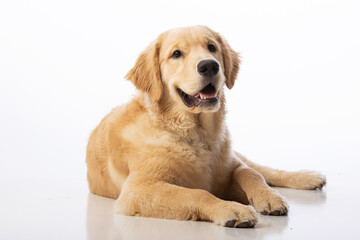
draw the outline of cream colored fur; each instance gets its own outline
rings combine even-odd
[[[102,120],[89,139],[87,150],[88,180],[90,191],[95,194],[116,199],[115,210],[120,214],[183,220],[200,220],[211,221],[222,226],[235,227],[253,227],[257,221],[256,211],[263,214],[286,215],[289,207],[276,190],[272,189],[268,185],[305,189],[321,188],[325,183],[325,177],[313,171],[287,172],[264,167],[249,161],[232,149],[228,129],[224,121],[225,113],[225,104],[224,87],[232,88],[236,78],[240,63],[238,55],[219,34],[206,27],[196,26],[171,30],[160,35],[139,57],[133,69],[129,71],[127,77],[139,89],[138,93],[130,103],[116,108]],[[196,66],[202,59],[211,59],[220,64],[219,73],[215,76],[214,84],[219,95],[219,103],[211,106],[187,107],[180,98],[175,88],[179,88],[191,96],[204,88],[203,78],[196,70]],[[183,55],[177,59],[171,57],[175,50],[180,50]],[[209,51],[208,44],[213,44],[216,48],[216,52]]]

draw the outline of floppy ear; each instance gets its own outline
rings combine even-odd
[[[232,49],[227,42],[227,41],[221,38],[221,42],[223,53],[222,52],[225,69],[226,85],[230,90],[233,87],[238,74],[240,61],[239,54]]]
[[[220,43],[222,50],[222,54],[225,70],[224,68],[224,72],[226,79],[226,86],[230,89],[234,86],[235,80],[237,77],[237,73],[238,75],[240,61],[239,54],[233,50],[224,38],[219,34],[215,32],[208,28],[214,35],[219,43]]]
[[[137,89],[141,90],[150,94],[150,95],[154,101],[159,101],[162,95],[163,88],[161,80],[161,76],[159,62],[159,43],[154,42],[145,50],[141,53],[136,62],[134,67],[129,71],[125,77],[129,80],[135,85]]]

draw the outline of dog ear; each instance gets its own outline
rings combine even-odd
[[[222,42],[223,58],[225,69],[226,85],[230,90],[233,87],[238,74],[240,61],[239,54],[232,49],[229,45],[226,40],[222,39]]]
[[[136,62],[134,67],[128,72],[125,78],[131,81],[135,85],[137,89],[149,93],[154,101],[159,101],[162,95],[163,89],[161,79],[161,75],[159,61],[159,50],[160,44],[154,42],[149,45],[149,47],[142,52],[138,58]]]
[[[226,86],[230,89],[233,87],[238,74],[240,61],[239,54],[233,50],[224,38],[219,34],[215,32],[208,28],[213,34],[217,40],[220,44],[222,49],[222,54],[224,65],[224,72],[226,79]]]

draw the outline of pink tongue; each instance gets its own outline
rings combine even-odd
[[[216,92],[210,93],[198,92],[200,93],[198,93],[193,97],[200,97],[201,94],[203,97],[210,98],[215,98],[216,96]]]
[[[211,98],[215,98],[216,96],[216,91],[215,87],[214,87],[210,84],[207,85],[207,86],[194,96],[196,97],[200,97],[200,94],[202,97]]]
[[[216,92],[211,93],[207,93],[201,92],[200,91],[199,96],[200,94],[204,97],[211,98],[215,98],[216,96]]]

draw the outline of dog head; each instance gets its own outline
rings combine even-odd
[[[220,103],[224,85],[231,89],[233,86],[238,73],[240,60],[238,55],[219,34],[204,26],[196,26],[171,30],[161,34],[155,42],[151,43],[149,47],[139,56],[134,67],[130,70],[126,77],[127,79],[131,80],[138,89],[149,94],[154,102],[166,101],[171,104],[175,103],[180,108],[194,113],[205,112],[216,112],[220,107]]]

